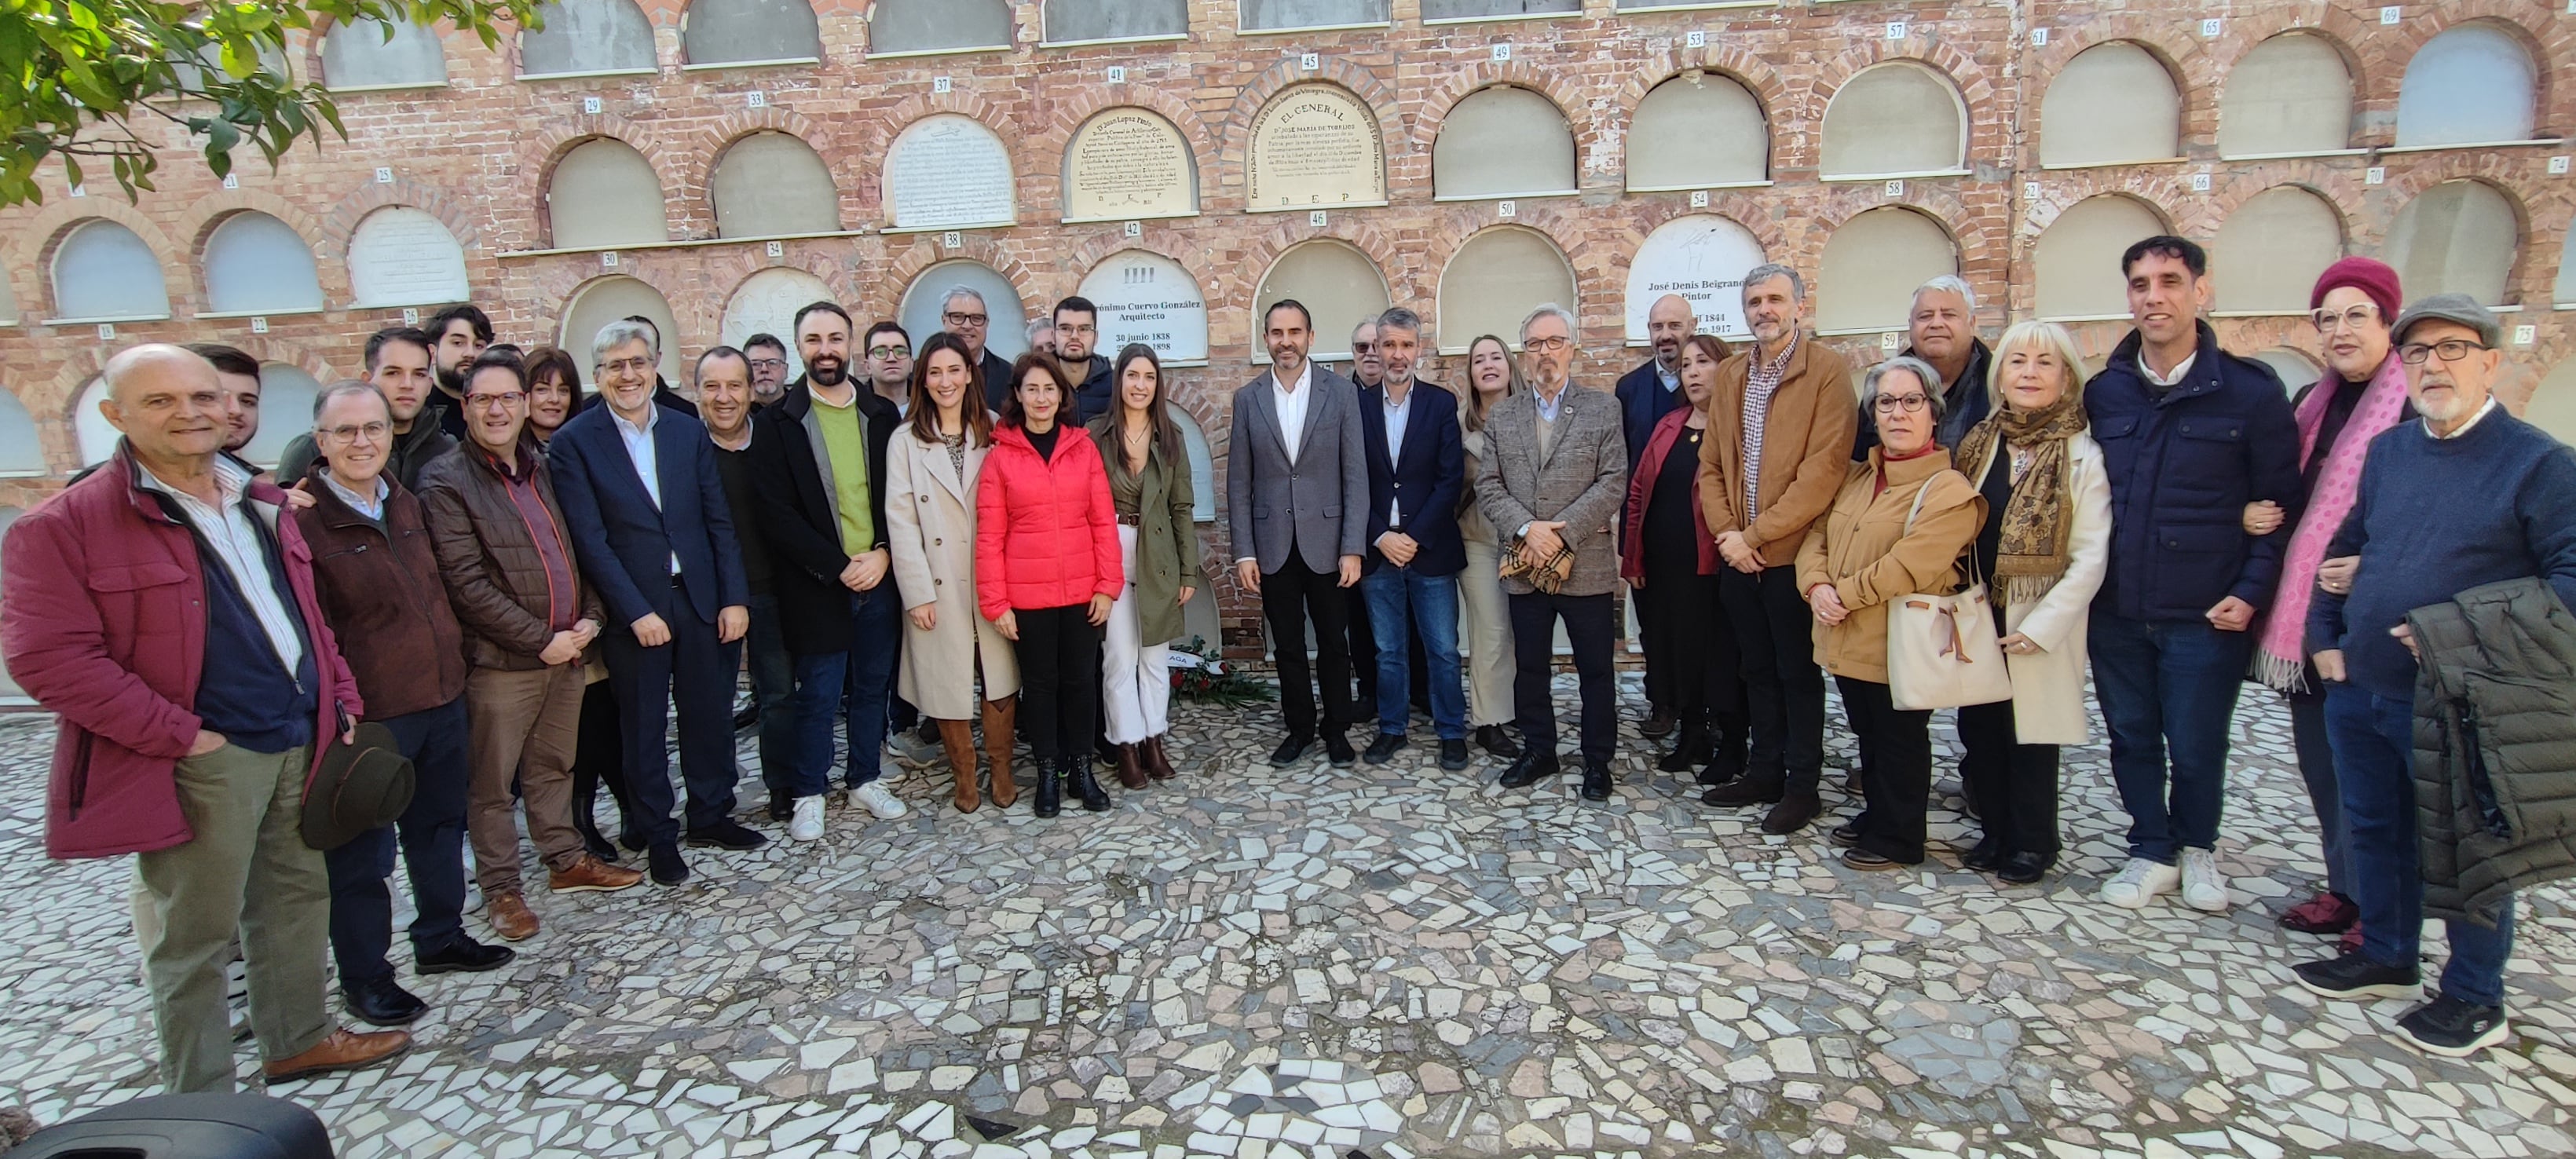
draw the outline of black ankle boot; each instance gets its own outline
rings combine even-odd
[[[1061,770],[1064,763],[1053,759],[1040,759],[1032,762],[1037,781],[1033,809],[1034,815],[1040,818],[1055,818],[1061,812]]]
[[[1691,771],[1695,765],[1708,761],[1709,739],[1707,727],[1695,719],[1684,723],[1672,749],[1659,760],[1657,766],[1659,772],[1678,773]]]
[[[1100,783],[1090,762],[1081,760],[1068,762],[1067,775],[1068,789],[1086,811],[1098,813],[1108,811],[1111,807],[1110,798]]]

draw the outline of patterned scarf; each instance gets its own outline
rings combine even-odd
[[[2327,456],[2285,551],[2280,585],[2262,624],[2254,674],[2279,692],[2306,691],[2305,619],[2317,584],[2316,574],[2326,550],[2356,500],[2359,477],[2370,440],[2398,422],[2408,399],[2403,368],[2392,350],[2370,382],[2330,449],[2316,446],[2328,402],[2337,384],[2322,382],[2308,392],[2294,415],[2301,436],[2301,468],[2320,452]]]
[[[2001,407],[1962,437],[1954,462],[1966,466],[1985,463],[1990,455],[1998,461],[1986,469],[2011,471],[2011,452],[2028,451],[2031,461],[2013,486],[2002,512],[1989,517],[1999,520],[1999,548],[1994,577],[2003,581],[2005,606],[2027,606],[2051,589],[2067,568],[2072,512],[2068,486],[2069,462],[2066,441],[2086,429],[2086,414],[2070,394],[2036,412]]]

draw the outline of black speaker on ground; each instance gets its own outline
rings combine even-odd
[[[185,1094],[138,1098],[41,1131],[7,1152],[8,1159],[332,1159],[335,1153],[324,1125],[309,1109],[284,1100],[250,1094]]]

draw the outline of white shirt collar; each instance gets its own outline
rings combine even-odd
[[[2148,363],[2142,349],[2138,361],[2140,373],[2153,385],[2168,389],[2181,384],[2197,360],[2197,348],[2175,365],[2169,375],[2158,375]]]
[[[333,493],[355,510],[372,519],[382,519],[385,501],[389,494],[389,488],[380,474],[373,481],[372,495],[362,495],[339,483],[331,472],[325,471],[322,475],[323,480]]]
[[[630,422],[611,408],[610,413],[612,421],[628,432],[635,435],[645,435],[650,433],[658,423],[661,407],[658,402],[648,401],[645,420],[640,423]]]
[[[2435,431],[2429,418],[2421,420],[2428,435],[2437,440],[2455,439],[2465,435],[2498,407],[2498,402],[2491,394],[2478,410],[2456,429],[2446,435]]]

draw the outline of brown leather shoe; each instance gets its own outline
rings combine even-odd
[[[983,740],[990,777],[990,799],[997,809],[1008,809],[1017,801],[1018,793],[1012,769],[1017,701],[1015,696],[985,703],[982,710]]]
[[[936,720],[945,755],[950,763],[954,780],[952,804],[958,813],[974,813],[981,805],[977,780],[977,760],[969,720]]]
[[[337,1029],[314,1047],[289,1058],[265,1062],[262,1069],[265,1079],[272,1084],[329,1072],[365,1068],[399,1055],[410,1047],[412,1040],[408,1033],[400,1030],[366,1033]]]
[[[1130,790],[1144,789],[1148,783],[1148,777],[1139,759],[1138,744],[1116,744],[1116,774],[1121,785]]]
[[[1139,747],[1140,755],[1151,779],[1158,781],[1173,780],[1177,774],[1166,753],[1164,735],[1148,737]]]
[[[495,935],[506,941],[515,942],[525,940],[538,932],[540,925],[539,919],[525,904],[522,895],[515,891],[494,893],[486,897],[486,922]]]
[[[645,876],[641,871],[608,864],[586,854],[568,868],[549,872],[549,887],[552,892],[613,892],[639,885]]]

